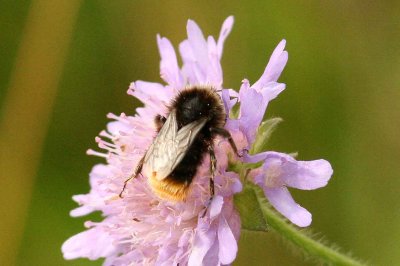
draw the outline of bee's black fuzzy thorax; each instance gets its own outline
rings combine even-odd
[[[180,92],[170,107],[172,109],[176,109],[178,127],[180,128],[196,120],[206,118],[208,122],[206,124],[204,128],[217,127],[224,127],[226,116],[222,100],[213,87],[190,87]]]

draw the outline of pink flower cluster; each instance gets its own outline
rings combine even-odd
[[[154,117],[159,114],[167,115],[167,107],[180,90],[184,90],[189,85],[211,85],[219,91],[228,114],[234,105],[240,103],[240,113],[238,119],[228,118],[225,128],[230,131],[239,149],[249,149],[256,138],[257,129],[261,122],[269,101],[275,98],[286,86],[277,81],[287,61],[288,55],[284,49],[285,41],[280,42],[274,52],[261,78],[251,86],[248,81],[244,80],[238,94],[233,89],[223,89],[223,76],[220,61],[225,40],[232,28],[234,17],[228,17],[223,24],[218,41],[211,36],[206,39],[196,23],[189,20],[187,26],[188,38],[178,45],[183,64],[179,67],[175,51],[168,39],[156,36],[161,57],[160,68],[161,77],[167,85],[142,81],[133,82],[127,92],[144,103],[144,107],[137,109],[135,116],[109,114],[108,117],[115,120],[107,125],[107,131],[102,131],[96,141],[106,152],[100,153],[89,149],[88,154],[97,155],[105,158],[108,163],[96,165],[90,173],[91,191],[87,194],[72,197],[81,206],[71,212],[71,216],[82,216],[99,210],[105,218],[98,222],[89,221],[84,224],[88,229],[70,238],[63,244],[62,249],[65,259],[84,257],[91,259],[105,258],[104,265],[219,265],[232,263],[236,257],[240,232],[240,218],[233,204],[233,195],[243,189],[238,173],[227,171],[231,150],[225,139],[217,139],[215,150],[218,163],[215,180],[216,194],[203,217],[209,198],[209,160],[205,160],[199,168],[186,202],[170,202],[158,199],[152,192],[147,182],[147,177],[141,175],[129,183],[122,199],[118,197],[125,179],[129,177],[156,135]],[[261,186],[273,206],[291,221],[299,226],[308,226],[311,222],[311,214],[293,201],[286,186],[302,189],[313,189],[325,186],[333,172],[328,162],[323,160],[300,162],[285,154],[274,152],[265,152],[260,154],[244,156],[243,162],[264,162],[260,168],[253,170],[253,181]]]

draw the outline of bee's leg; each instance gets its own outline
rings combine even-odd
[[[158,132],[159,130],[160,132],[160,130],[164,124],[166,120],[167,119],[163,116],[158,114],[155,118],[154,121]]]
[[[217,162],[215,154],[213,145],[211,143],[208,147],[208,149],[210,156],[210,171],[211,175],[209,180],[210,198],[207,206],[204,211],[204,212],[201,217],[203,218],[206,215],[207,211],[208,208],[215,194],[215,189],[214,180]]]
[[[212,199],[215,193],[214,180],[216,168],[217,162],[215,154],[213,145],[211,144],[208,148],[210,156],[210,174],[211,172],[210,181],[210,193],[211,199]]]
[[[134,173],[127,179],[124,181],[124,185],[119,195],[120,198],[123,198],[122,195],[124,191],[126,188],[128,182],[132,179],[137,177],[140,173],[142,169],[145,156],[143,156],[140,160],[138,164],[135,169]]]
[[[234,152],[238,157],[242,157],[244,155],[239,153],[235,143],[230,133],[230,132],[223,128],[211,128],[210,130],[211,132],[221,136],[227,139]]]

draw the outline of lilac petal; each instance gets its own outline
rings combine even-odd
[[[272,206],[293,223],[300,227],[306,227],[310,225],[312,220],[311,212],[309,212],[294,201],[290,193],[286,187],[280,187],[278,188],[264,188],[265,195],[268,199]]]
[[[229,16],[224,22],[221,29],[219,37],[217,43],[217,47],[219,59],[222,57],[223,49],[224,42],[227,37],[231,31],[233,26],[234,20],[233,16]]]
[[[83,205],[70,211],[70,216],[75,217],[83,216],[88,214],[96,210],[97,209],[92,206],[88,205]],[[74,201],[79,203],[80,204],[86,204],[88,200],[89,196],[85,195],[77,195],[73,196],[73,198]]]
[[[64,258],[69,260],[81,257],[86,257],[91,260],[95,260],[101,257],[107,257],[114,253],[116,248],[110,240],[110,236],[99,227],[96,227],[80,233],[69,238],[62,246],[62,250]],[[97,243],[94,246],[93,243]]]
[[[231,99],[230,102],[231,109],[237,102],[238,104],[239,98],[239,93],[233,89],[227,89],[229,90],[229,95]]]
[[[266,68],[264,72],[260,78],[252,87],[259,89],[265,86],[270,82],[275,82],[277,81],[285,66],[287,62],[288,58],[288,53],[284,50],[286,42],[285,40],[282,40],[275,49],[272,55],[271,56]]]
[[[210,219],[212,220],[213,219],[218,215],[221,213],[222,207],[224,202],[222,197],[218,195],[216,196],[214,196],[212,202],[210,203],[209,210]]]
[[[243,186],[239,178],[232,178],[231,192],[234,194],[241,192],[243,188]],[[232,173],[233,175],[237,175],[236,173]],[[229,174],[228,172],[227,174]]]
[[[231,89],[222,89],[221,96],[222,99],[224,104],[226,115],[227,113],[228,119],[232,108],[238,101],[239,94],[235,91]]]
[[[168,265],[166,264],[169,260],[169,264],[171,264],[170,259],[176,254],[177,250],[175,246],[167,242],[162,246],[160,247],[155,265]]]
[[[197,24],[192,20],[188,20],[187,26],[187,30],[188,40],[189,42],[196,59],[199,60],[199,64],[202,66],[206,66],[208,62],[208,56],[207,43],[201,30]]]
[[[162,38],[157,34],[157,41],[161,58],[160,65],[160,73],[162,78],[170,85],[175,88],[184,88],[184,82],[179,68],[175,51],[170,41],[166,38]]]
[[[112,121],[107,124],[107,131],[114,135],[118,135],[122,132],[128,132],[132,129],[129,124],[121,122],[122,121]]]
[[[270,101],[274,99],[285,89],[286,85],[282,83],[272,82],[271,82],[266,85],[266,86],[262,88],[261,93],[266,106],[264,108],[264,113],[269,101]]]
[[[70,211],[70,216],[73,217],[78,217],[86,215],[95,211],[95,208],[88,206],[85,205],[74,209]]]
[[[203,220],[199,218],[197,229],[191,253],[189,257],[188,265],[193,266],[202,265],[203,258],[207,253],[213,244],[216,238],[216,230],[215,226],[210,226],[207,222],[203,222]]]
[[[254,163],[264,160],[263,167],[265,171],[273,163],[275,166],[277,159],[280,165],[280,171],[281,173],[279,177],[285,185],[304,190],[310,190],[320,188],[326,186],[333,173],[332,167],[328,161],[322,159],[311,161],[297,161],[291,156],[285,153],[273,152],[265,152],[255,155],[249,155],[245,154],[244,159],[245,162]]]
[[[193,21],[189,20],[187,24],[187,28],[188,40],[193,56],[194,54],[195,63],[198,65],[197,70],[202,72],[202,77],[197,81],[200,83],[205,83],[205,72],[209,64],[208,55],[207,43],[199,26]],[[196,74],[199,75],[200,73]]]
[[[282,161],[282,179],[286,185],[292,187],[305,190],[310,190],[320,188],[326,186],[333,173],[332,167],[328,161],[322,159],[318,160],[310,161],[297,161],[289,155],[281,153],[274,153],[275,156],[279,156]]]
[[[249,86],[249,82],[247,80],[243,80],[242,85],[240,89],[239,94],[241,104],[239,120],[240,125],[240,129],[246,136],[249,143],[250,144],[254,142],[256,135],[257,129],[261,122],[263,118],[265,111],[270,100],[274,99],[280,92],[284,90],[285,86],[284,84],[276,83],[271,83],[266,87],[261,89],[261,91]]]
[[[236,257],[236,256],[238,249],[237,243],[235,238],[224,216],[221,216],[219,222],[218,230],[219,250],[219,258],[222,264],[229,264],[233,262]]]
[[[202,265],[206,266],[207,265],[221,265],[220,259],[219,256],[219,242],[217,241],[216,240],[205,256],[203,260]]]
[[[245,153],[243,157],[243,161],[247,163],[256,163],[262,161],[263,159],[264,161],[267,156],[269,152],[262,152],[257,154],[251,155],[247,153]]]
[[[179,44],[179,51],[180,53],[184,64],[191,62],[194,62],[196,58],[195,59],[195,55],[192,50],[190,44],[188,40],[186,39]]]
[[[207,39],[209,61],[209,63],[207,67],[206,75],[207,79],[207,83],[211,84],[217,88],[220,88],[222,85],[223,75],[222,68],[220,62],[220,58],[218,57],[217,46],[216,42],[212,36],[209,36]]]
[[[193,53],[192,49],[188,40],[185,40],[179,44],[179,49],[183,62],[182,72],[187,80],[189,85],[194,84],[205,84],[205,80],[206,80],[204,71],[202,70],[198,67],[195,55]]]
[[[143,81],[139,80],[140,81],[132,82],[129,88],[130,90],[130,94],[134,96],[146,104],[150,104],[160,102],[169,103],[172,97],[174,96],[175,92],[172,88],[168,88],[159,83]]]
[[[227,217],[227,221],[232,232],[237,242],[239,241],[240,234],[241,230],[241,222],[240,217],[238,213],[234,211],[232,211],[230,217]]]
[[[223,101],[225,109],[226,114],[229,116],[230,111],[232,107],[229,93],[229,90],[223,89],[221,95],[221,97]]]

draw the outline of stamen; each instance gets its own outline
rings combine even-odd
[[[120,122],[128,124],[129,122],[125,113],[121,113],[120,116],[118,116],[112,113],[108,113],[107,116],[107,118],[117,120],[115,121],[120,121]]]
[[[101,223],[98,223],[90,221],[86,221],[85,223],[84,221],[84,227],[89,228],[96,226],[97,225]]]
[[[100,157],[107,158],[105,159],[109,158],[109,154],[103,153],[98,152],[91,149],[88,149],[86,152],[87,155],[92,155]]]
[[[130,88],[127,90],[127,94],[133,96],[134,96],[135,91],[134,88]]]
[[[111,134],[104,130],[102,130],[99,135],[107,138],[113,140],[115,139],[115,136],[111,135]]]
[[[99,147],[113,153],[119,154],[120,150],[120,149],[117,145],[106,142],[105,141],[98,137],[95,138],[97,139],[95,139],[98,144]]]

